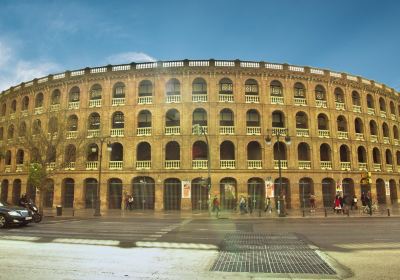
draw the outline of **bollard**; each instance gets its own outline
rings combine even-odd
[[[387,209],[387,213],[390,218],[390,209]]]
[[[327,209],[325,207],[324,212],[326,218],[327,216]]]

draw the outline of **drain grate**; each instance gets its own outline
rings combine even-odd
[[[248,233],[233,233],[226,236],[222,244],[220,253],[216,261],[210,271],[237,272],[283,273],[294,273],[325,274],[332,275],[336,273],[323,259],[302,240],[293,235],[272,235]]]

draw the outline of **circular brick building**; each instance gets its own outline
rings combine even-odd
[[[362,192],[371,191],[373,198],[381,204],[397,203],[400,180],[399,93],[385,85],[357,76],[314,68],[262,62],[203,60],[198,61],[185,60],[178,61],[139,63],[91,68],[51,75],[15,86],[0,94],[1,199],[16,203],[23,192],[35,199],[36,191],[27,182],[29,164],[35,160],[32,152],[23,143],[27,133],[34,136],[37,126],[52,135],[58,133],[62,140],[55,153],[62,156],[46,162],[46,169],[54,171],[43,199],[46,207],[61,205],[78,209],[93,208],[100,184],[101,209],[119,209],[124,207],[126,195],[131,193],[134,198],[133,208],[163,210],[206,209],[209,196],[219,195],[223,209],[234,209],[241,196],[251,199],[251,207],[260,208],[266,196],[283,195],[288,208],[308,207],[310,194],[316,195],[317,207],[331,207],[337,190],[345,196],[361,196]],[[361,179],[364,171],[370,172],[371,181]],[[283,174],[279,181],[279,163]]]

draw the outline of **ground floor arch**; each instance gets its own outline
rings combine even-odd
[[[221,202],[220,200],[221,205],[221,209],[225,209],[230,210],[235,209],[237,204],[237,182],[234,178],[228,177],[227,177],[220,180],[220,192]]]
[[[133,178],[132,183],[132,193],[134,201],[133,204],[133,209],[143,209],[141,210],[149,209],[154,210],[155,200],[155,183],[153,178],[144,176],[141,176]]]
[[[163,203],[164,201],[164,210],[180,210],[181,208],[181,194],[182,196],[181,189],[181,182],[179,179],[175,178],[169,178],[164,181],[163,187],[164,189]]]
[[[255,178],[250,178],[247,183],[248,195],[248,206],[252,212],[252,210],[262,209],[264,205],[265,197],[265,184],[264,180],[260,178],[254,177]]]
[[[63,180],[62,185],[62,206],[66,208],[73,208],[74,206],[74,196],[75,186],[75,182],[74,180],[70,178],[67,178]]]
[[[327,207],[333,207],[336,193],[336,186],[335,181],[331,178],[324,178],[322,181],[322,187],[323,203],[323,207],[329,208]]]
[[[97,199],[97,191],[98,183],[96,179],[92,178],[86,178],[84,182],[84,194],[85,208],[90,209],[91,207],[91,209],[95,208],[96,203]]]
[[[117,178],[113,178],[108,181],[108,208],[111,209],[121,209],[122,203],[122,181]]]
[[[209,193],[208,186],[207,178],[196,178],[192,180],[191,187],[191,194],[192,210],[207,210],[208,208]]]

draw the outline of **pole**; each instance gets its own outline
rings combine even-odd
[[[286,216],[285,212],[283,194],[282,187],[282,183],[281,164],[281,158],[280,141],[279,142],[280,135],[278,131],[277,135],[278,147],[278,164],[279,182],[280,191],[279,194],[279,215],[280,217],[284,217]]]
[[[100,140],[100,148],[99,163],[98,180],[97,193],[96,206],[94,214],[94,216],[101,216],[100,208],[101,204],[100,195],[101,179],[102,171],[102,158],[103,148],[103,144],[105,140],[106,139],[102,138]]]

